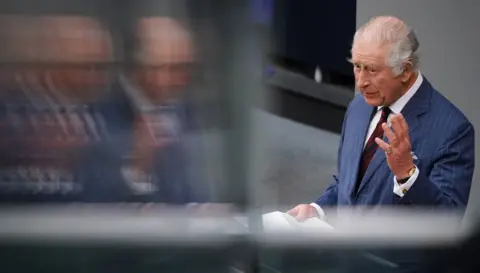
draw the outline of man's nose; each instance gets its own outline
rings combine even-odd
[[[367,87],[370,83],[370,81],[365,77],[364,73],[359,73],[357,76],[357,85],[359,89]]]

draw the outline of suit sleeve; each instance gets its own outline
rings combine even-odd
[[[453,133],[436,153],[432,168],[422,168],[415,182],[402,198],[397,197],[396,200],[399,204],[408,205],[416,205],[431,206],[465,210],[468,201],[475,163],[475,157],[474,153],[475,149],[475,135],[473,126],[467,121]],[[431,170],[429,174],[426,170]]]
[[[337,176],[333,174],[333,180],[329,186],[328,186],[324,192],[314,203],[315,203],[322,208],[330,207],[338,205],[337,204],[338,190],[338,186],[339,180]],[[348,115],[348,108],[344,118],[338,151],[337,162],[337,172],[340,173],[341,164],[340,163],[340,159],[344,138],[345,130],[345,126]]]

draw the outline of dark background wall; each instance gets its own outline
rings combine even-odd
[[[286,63],[313,78],[315,66],[320,66],[324,74],[328,72],[334,75],[337,84],[351,84],[353,74],[350,64],[345,60],[349,57],[352,38],[355,31],[356,19],[356,0],[318,1],[306,1],[276,0],[274,7],[274,18],[272,27],[274,40],[272,48],[274,54],[279,58],[283,58]]]
[[[271,23],[271,44],[269,53],[274,64],[296,74],[296,83],[288,85],[277,84],[268,89],[268,94],[271,99],[271,111],[278,115],[304,124],[336,133],[340,133],[344,113],[348,103],[338,104],[324,98],[327,92],[329,97],[336,96],[344,97],[349,92],[352,99],[354,92],[354,81],[351,64],[346,61],[350,56],[351,41],[356,28],[356,0],[312,1],[273,0],[273,19]],[[316,68],[321,69],[322,79],[321,83],[314,82]],[[276,70],[272,73],[278,78],[285,77],[280,70]],[[325,91],[332,88],[339,89],[338,94]]]

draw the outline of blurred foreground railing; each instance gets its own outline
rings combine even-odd
[[[159,205],[142,206],[130,205],[64,205],[60,207],[54,206],[18,207],[0,210],[0,241],[51,242],[67,242],[116,243],[161,244],[165,243],[201,245],[228,241],[239,237],[259,244],[271,246],[318,246],[322,247],[377,246],[399,247],[412,246],[449,246],[467,238],[475,231],[471,223],[461,223],[460,217],[453,213],[443,213],[413,212],[389,209],[370,215],[329,218],[329,223],[333,226],[333,230],[298,229],[285,230],[266,230],[258,231],[249,229],[245,215],[236,213],[227,205],[213,205],[209,208],[178,207]],[[345,211],[351,214],[351,210],[345,209]]]
[[[90,259],[101,260],[108,269],[116,263],[103,258],[106,253],[121,260],[126,250],[129,257],[137,262],[136,272],[148,272],[152,268],[168,268],[174,271],[189,264],[185,269],[203,272],[217,272],[210,267],[195,264],[197,260],[213,259],[220,272],[229,266],[240,272],[250,267],[262,272],[300,272],[307,269],[343,269],[339,272],[356,272],[359,267],[372,272],[386,272],[397,267],[396,263],[377,255],[386,251],[420,251],[429,259],[457,251],[459,246],[468,241],[475,231],[471,223],[462,223],[457,215],[449,213],[430,213],[387,210],[368,216],[357,217],[353,216],[332,218],[330,223],[334,226],[333,230],[298,229],[284,230],[250,230],[245,215],[236,213],[229,205],[212,205],[208,207],[174,207],[159,205],[124,205],[81,205],[33,207],[13,207],[0,210],[0,253],[7,253],[2,260],[20,250],[24,252],[38,251],[42,253],[42,263],[49,268],[56,268],[62,263],[67,269],[80,263],[72,257],[70,262],[57,260],[58,255],[64,251],[72,251],[80,255],[85,251]],[[27,269],[38,263],[39,255],[22,256],[22,264],[14,263],[15,259],[6,263],[10,267],[20,267]],[[143,264],[144,255],[150,256],[156,253],[152,259],[153,264]],[[259,253],[252,262],[251,253]],[[102,248],[101,255],[96,250]],[[250,266],[253,261],[258,266]]]

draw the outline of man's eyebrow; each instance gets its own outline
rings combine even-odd
[[[374,68],[378,67],[378,65],[371,63],[367,62],[363,62],[356,60],[351,59],[347,59],[348,62],[354,65],[360,65],[366,68]]]
[[[351,59],[347,59],[347,61],[353,65],[361,65],[366,66],[369,65],[360,61]]]

